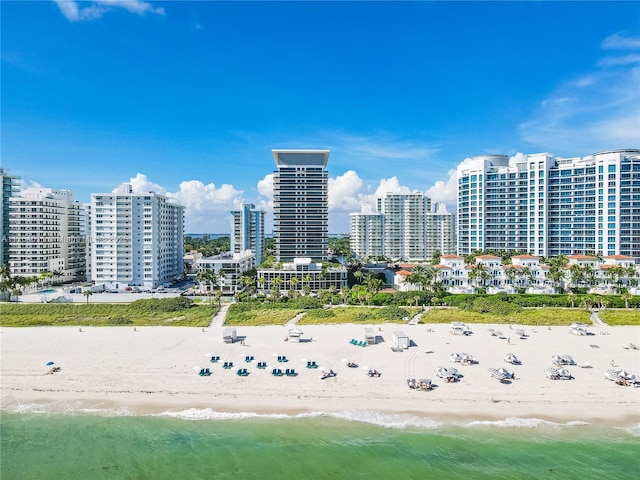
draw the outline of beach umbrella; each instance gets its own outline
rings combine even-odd
[[[50,361],[46,363],[47,366],[51,366],[55,364],[54,363],[53,361]]]

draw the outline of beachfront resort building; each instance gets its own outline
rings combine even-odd
[[[264,254],[265,246],[264,221],[265,211],[258,209],[252,204],[243,204],[240,210],[230,212],[232,216],[231,252],[236,253],[240,253],[249,250],[255,253],[255,262],[258,266],[262,263]]]
[[[34,276],[48,272],[52,274],[54,281],[68,281],[80,279],[86,270],[85,255],[85,238],[82,234],[81,224],[84,208],[75,198],[73,191],[38,187],[32,187],[9,199],[9,266],[13,275]]]
[[[314,261],[325,261],[328,256],[328,175],[326,168],[330,152],[329,150],[285,150],[273,149],[272,153],[277,167],[273,174],[274,202],[274,223],[273,232],[275,247],[275,257],[277,262],[292,262],[296,257],[310,258]]]
[[[0,167],[0,177],[2,190],[0,198],[0,211],[1,215],[0,222],[0,264],[5,265],[9,263],[9,243],[10,237],[9,233],[10,213],[10,198],[19,195],[19,183],[20,177],[13,176],[9,174],[8,169]]]
[[[182,277],[184,272],[183,252],[184,248],[184,207],[161,195],[152,192],[134,193],[131,184],[121,184],[113,193],[99,193],[91,195],[91,278],[95,284],[104,284],[110,289],[119,290],[134,286],[139,287],[154,288]]]
[[[540,257],[529,255],[518,255],[511,257],[511,263],[505,264],[500,257],[492,255],[480,255],[475,257],[472,263],[467,264],[462,256],[449,254],[441,256],[438,264],[433,267],[436,273],[433,277],[433,283],[441,283],[450,294],[471,294],[483,291],[489,294],[506,293],[552,294],[570,291],[574,289],[583,289],[590,293],[599,294],[615,294],[625,289],[634,296],[639,294],[640,265],[636,264],[632,257],[617,255],[600,258],[586,255],[574,255],[566,257],[566,263],[562,268],[557,280],[553,278],[550,267],[542,262]],[[410,284],[409,279],[414,268],[419,265],[425,268],[423,263],[404,263],[388,267],[393,273],[393,287],[400,291],[411,291],[424,289],[421,285]]]
[[[640,150],[616,150],[597,153],[583,158],[558,158],[546,153],[510,157],[503,155],[485,155],[467,159],[458,166],[457,254],[461,255],[487,249],[521,251],[539,256],[554,257],[562,254],[595,253],[640,257]]]
[[[282,294],[286,294],[290,291],[314,293],[323,290],[334,289],[338,291],[347,286],[347,269],[339,264],[334,264],[313,262],[311,258],[302,258],[298,257],[291,262],[284,263],[274,268],[262,268],[257,270],[258,291],[265,294],[275,290]]]
[[[197,272],[212,272],[213,274],[209,280],[200,281],[200,289],[202,293],[212,290],[216,287],[223,293],[234,294],[245,287],[241,285],[240,280],[244,273],[251,269],[256,267],[256,255],[250,250],[246,250],[238,253],[230,252],[226,252],[210,257],[204,257],[198,258],[195,262]]]

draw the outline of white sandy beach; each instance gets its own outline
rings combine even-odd
[[[620,386],[602,377],[612,360],[619,367],[640,375],[640,351],[623,349],[622,344],[640,344],[640,327],[590,327],[588,336],[569,335],[567,327],[523,327],[529,338],[519,339],[507,325],[471,325],[472,336],[450,335],[450,325],[384,325],[374,327],[382,342],[362,348],[349,344],[350,338],[363,339],[363,325],[302,326],[304,343],[285,342],[287,327],[238,327],[238,333],[245,341],[226,345],[222,339],[222,325],[208,328],[141,327],[74,327],[1,328],[0,343],[2,408],[14,410],[26,404],[52,409],[122,409],[133,414],[206,409],[222,412],[282,413],[364,411],[403,413],[439,419],[492,420],[513,417],[626,425],[640,422],[640,388]],[[578,364],[588,362],[593,368],[567,367],[576,379],[549,381],[544,374],[554,354],[570,354]],[[457,383],[447,383],[435,376],[434,369],[438,366],[455,366],[463,376]],[[403,330],[415,345],[402,352],[392,352],[393,330]],[[414,391],[407,387],[407,378],[431,378],[437,387],[432,391]],[[492,378],[486,369],[504,367],[515,372],[517,379],[503,384]],[[451,352],[466,352],[478,358],[479,364],[467,366],[450,363]],[[307,359],[337,372],[337,377],[320,380],[321,370],[306,369]],[[272,377],[271,368],[296,368],[297,377]],[[509,351],[518,356],[523,365],[512,366],[502,360]],[[247,354],[269,365],[264,371],[245,361]],[[380,379],[367,377],[365,366],[382,371]],[[499,329],[511,343],[488,334],[488,328]],[[213,373],[208,377],[198,376],[198,369],[208,367]],[[248,377],[237,377],[236,370],[241,367],[249,369]],[[62,371],[47,375],[50,360]],[[347,368],[345,358],[361,365],[358,369]],[[287,355],[289,363],[278,364],[277,355]],[[236,368],[224,370],[223,361],[233,361]],[[210,355],[220,356],[220,364],[209,363]]]

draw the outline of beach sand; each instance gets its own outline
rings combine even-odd
[[[543,419],[558,422],[580,421],[624,426],[640,422],[640,388],[620,386],[603,378],[604,371],[613,364],[640,375],[640,351],[624,349],[621,344],[640,343],[640,327],[592,327],[588,336],[571,336],[568,327],[522,327],[528,336],[521,340],[508,325],[472,325],[470,336],[450,335],[450,325],[383,325],[374,327],[379,343],[364,347],[350,345],[350,339],[363,340],[364,325],[332,325],[303,326],[303,343],[286,342],[288,328],[282,326],[238,327],[238,335],[245,340],[226,345],[222,338],[222,325],[208,328],[162,327],[69,327],[1,328],[0,341],[2,409],[19,410],[20,405],[35,404],[54,410],[76,409],[88,412],[120,410],[132,414],[143,414],[208,409],[218,412],[241,412],[297,414],[307,412],[358,412],[403,413],[443,420],[497,420],[514,417]],[[552,365],[552,355],[570,354],[578,364],[588,362],[593,368],[568,367],[575,379],[564,381],[547,379],[543,371]],[[455,366],[463,377],[456,383],[447,383],[435,375],[434,369],[438,366]],[[403,330],[410,338],[413,346],[400,352],[392,351],[394,330]],[[503,367],[516,373],[516,380],[501,383],[489,376],[488,369]],[[479,364],[466,366],[451,363],[449,357],[452,352],[465,352],[477,357]],[[431,378],[436,387],[433,391],[414,391],[406,386],[409,379]],[[320,380],[321,370],[306,369],[307,360],[338,373],[336,377]],[[273,367],[296,369],[297,377],[275,377],[270,374]],[[512,367],[502,360],[507,353],[514,353],[523,363]],[[247,354],[269,365],[264,371],[245,361]],[[367,367],[381,371],[380,378],[367,377]],[[204,378],[198,375],[200,368],[210,368],[212,375]],[[237,377],[236,368],[248,368],[248,377]],[[489,335],[489,328],[502,331],[504,339]],[[62,370],[48,375],[50,361]],[[222,363],[233,360],[235,368],[223,370]],[[360,364],[358,369],[347,368],[346,359]],[[289,363],[277,363],[277,355],[288,357]],[[209,363],[212,355],[221,357],[219,364]]]

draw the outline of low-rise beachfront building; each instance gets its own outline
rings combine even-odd
[[[198,270],[197,263],[199,260],[203,258],[203,254],[194,249],[189,252],[184,254],[183,259],[185,267],[185,274],[196,274]]]
[[[264,294],[276,289],[282,294],[290,290],[316,292],[334,287],[338,291],[347,286],[347,269],[341,265],[313,262],[311,258],[294,258],[293,262],[281,264],[273,268],[260,268],[257,273],[258,290]]]
[[[196,262],[196,272],[203,272],[207,271],[214,273],[215,282],[212,280],[220,289],[224,293],[234,294],[244,288],[240,283],[240,279],[244,273],[256,266],[256,254],[249,250],[238,253],[226,252],[210,257],[201,257]]]

